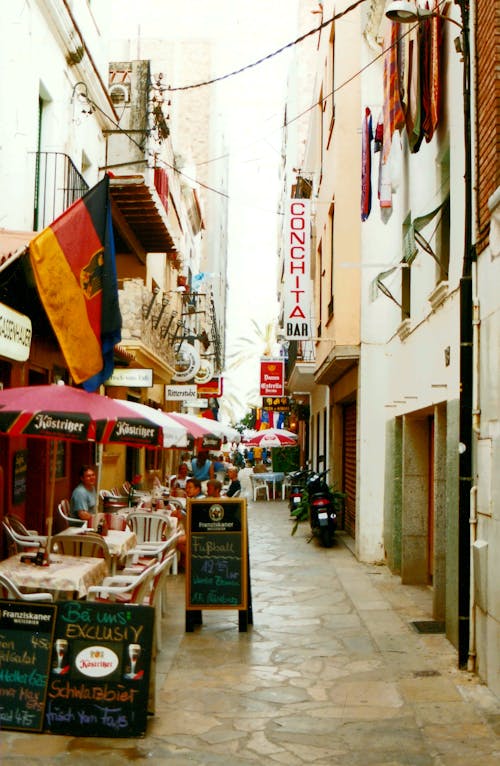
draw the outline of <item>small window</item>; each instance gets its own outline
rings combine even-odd
[[[437,230],[437,256],[438,260],[437,269],[437,283],[449,280],[448,279],[450,252],[450,198],[448,197],[442,207],[440,224]]]

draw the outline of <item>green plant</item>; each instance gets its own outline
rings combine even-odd
[[[276,472],[290,473],[299,469],[300,451],[299,446],[288,446],[286,447],[275,447],[271,449],[272,469]]]
[[[308,494],[306,489],[304,489],[302,495],[301,499],[299,503],[293,510],[290,515],[295,518],[294,524],[291,531],[291,535],[294,535],[296,532],[300,523],[309,519],[309,501]]]

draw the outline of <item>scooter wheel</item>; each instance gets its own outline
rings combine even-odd
[[[325,528],[320,528],[320,539],[321,543],[324,547],[329,548],[333,546],[334,542],[334,534],[329,529]]]

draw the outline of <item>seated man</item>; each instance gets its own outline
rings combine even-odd
[[[228,475],[230,482],[229,486],[226,493],[225,493],[227,497],[233,497],[237,492],[241,492],[241,483],[239,479],[239,472],[236,467],[232,467],[228,469]]]
[[[70,502],[70,514],[73,518],[82,520],[87,522],[91,521],[96,512],[97,501],[96,484],[96,475],[93,467],[89,465],[83,465],[80,471],[80,482],[73,491]]]
[[[211,497],[220,498],[221,496],[222,484],[223,483],[216,479],[210,479],[207,483],[207,497],[213,498]]]

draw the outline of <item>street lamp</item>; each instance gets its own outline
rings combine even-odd
[[[460,667],[468,664],[470,670],[475,660],[474,622],[471,618],[471,587],[470,583],[471,567],[471,513],[470,515],[473,465],[472,456],[473,440],[473,317],[472,265],[476,258],[472,240],[472,154],[471,131],[471,95],[470,91],[471,69],[469,29],[469,0],[455,0],[455,4],[460,5],[461,23],[436,11],[422,8],[413,0],[395,0],[387,6],[385,14],[390,20],[399,23],[417,23],[438,17],[444,21],[450,22],[461,28],[461,51],[463,58],[464,161],[464,195],[464,250],[462,272],[460,283],[460,366],[459,479],[458,558],[458,658]]]
[[[385,13],[386,17],[393,21],[400,23],[414,23],[437,17],[450,22],[456,25],[462,29],[463,25],[454,19],[443,15],[433,10],[418,6],[415,0],[393,0],[388,6]]]

